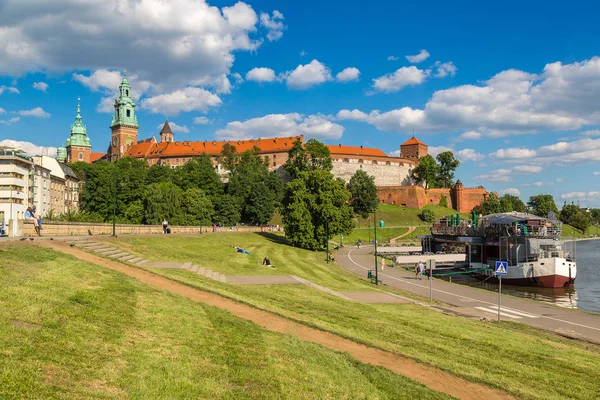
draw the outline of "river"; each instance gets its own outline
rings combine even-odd
[[[600,313],[600,240],[585,240],[576,243],[577,276],[574,287],[566,288],[541,288],[510,286],[503,283],[502,292],[518,297],[523,297],[555,304],[559,306]],[[454,276],[453,281],[475,287],[481,287],[490,290],[497,291],[497,284],[479,282],[467,276]]]

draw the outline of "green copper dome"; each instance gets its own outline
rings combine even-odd
[[[119,87],[119,97],[116,99],[114,104],[115,112],[112,119],[111,128],[120,125],[126,125],[134,127],[138,127],[137,117],[135,111],[135,102],[132,96],[130,84],[126,78],[126,73],[125,71],[123,79]]]
[[[91,147],[91,143],[89,138],[86,133],[86,128],[83,124],[80,109],[80,103],[78,98],[77,113],[75,120],[75,123],[71,125],[70,137],[67,140],[67,146],[74,146]]]
[[[65,147],[60,147],[57,149],[57,153],[56,160],[57,160],[61,162],[65,162],[67,157],[67,152]]]

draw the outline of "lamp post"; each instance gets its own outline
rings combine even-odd
[[[114,184],[113,188],[114,192],[113,201],[113,232],[112,237],[116,237],[116,212],[117,190],[117,170],[116,161],[114,161],[114,156],[115,158],[116,156],[118,160],[118,154],[111,154],[111,162],[112,160],[114,167]]]
[[[376,224],[376,207],[373,212],[374,217],[374,245],[375,265],[375,275],[376,285],[380,284],[379,283],[378,276],[378,271],[377,250],[377,245]]]
[[[329,238],[328,225],[328,221],[326,218],[325,222],[326,234],[326,262],[328,265],[329,259]]]

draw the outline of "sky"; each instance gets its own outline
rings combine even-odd
[[[490,191],[519,195],[525,202],[535,194],[551,193],[559,207],[565,202],[600,208],[600,32],[597,28],[598,2],[507,1],[501,2],[461,1],[398,2],[388,1],[292,1],[112,0],[0,0],[0,145],[15,145],[33,154],[44,151],[51,155],[67,140],[78,102],[94,151],[105,151],[109,144],[112,107],[124,69],[136,98],[140,139],[156,136],[167,117],[177,140],[195,141],[302,135],[328,143],[374,147],[397,157],[400,145],[414,134],[426,144],[433,155],[450,149],[461,162],[456,174],[466,187],[484,186]]]

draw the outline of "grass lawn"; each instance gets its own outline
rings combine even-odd
[[[448,397],[413,381],[380,368],[360,363],[346,355],[284,335],[268,331],[228,313],[143,284],[121,274],[80,261],[72,257],[34,246],[0,247],[0,392],[0,398],[56,399],[118,399],[127,398],[150,399],[286,399],[443,399]]]
[[[352,303],[303,286],[235,286],[209,280],[186,271],[167,269],[149,269],[157,273],[202,289],[206,289],[370,345],[405,355],[468,379],[502,389],[521,397],[531,399],[594,398],[600,391],[600,383],[597,378],[600,347],[564,338],[519,324],[507,322],[497,323],[477,321],[447,315],[415,305],[381,305]],[[115,244],[151,259],[193,261],[203,266],[228,274],[238,269],[255,274],[262,273],[259,261],[267,253],[273,259],[279,274],[292,273],[339,291],[369,290],[371,286],[337,266],[323,263],[322,254],[290,247],[258,234],[226,234],[197,237],[181,237],[121,238],[114,240]],[[237,267],[228,245],[230,241],[247,248],[256,259],[246,257],[244,267]]]

